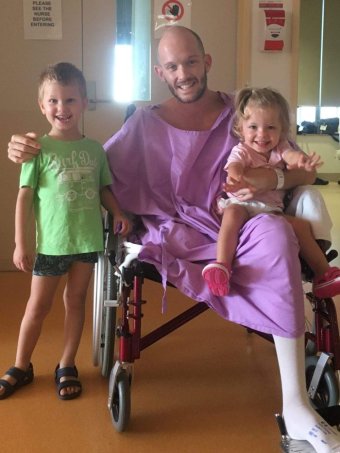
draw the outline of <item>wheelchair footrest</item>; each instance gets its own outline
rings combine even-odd
[[[284,422],[283,418],[278,414],[275,415],[278,424],[281,435],[281,439],[280,446],[282,452],[287,453],[317,453],[313,447],[309,442],[305,441],[300,441],[292,439],[288,436]],[[328,424],[332,426],[340,426],[340,406],[332,406],[327,408],[317,409],[317,411],[321,416],[321,417],[325,419]]]
[[[275,414],[276,419],[281,436],[280,450],[285,453],[316,453],[314,448],[306,441],[298,441],[290,438],[287,432],[285,424],[283,417],[279,414]]]
[[[283,439],[280,444],[281,450],[282,452],[287,453],[316,453],[316,451],[311,444],[306,441],[300,441],[294,440],[287,438],[288,439]]]

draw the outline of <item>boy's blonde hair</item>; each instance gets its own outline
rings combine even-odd
[[[49,65],[42,71],[39,78],[38,93],[39,100],[41,100],[43,96],[43,86],[46,81],[54,81],[59,83],[62,85],[67,85],[75,83],[79,86],[80,93],[84,100],[87,96],[86,89],[86,82],[84,77],[81,71],[77,67],[70,63],[64,62],[60,62],[55,64]]]
[[[235,117],[233,130],[238,137],[242,139],[241,125],[243,120],[247,120],[247,116],[245,112],[247,106],[250,105],[259,108],[277,108],[279,113],[282,129],[282,138],[287,138],[290,130],[290,111],[288,103],[284,97],[277,91],[271,88],[254,88],[248,87],[240,90],[235,97]]]

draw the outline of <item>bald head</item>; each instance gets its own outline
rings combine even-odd
[[[155,65],[155,70],[160,79],[167,84],[170,91],[177,100],[183,103],[192,103],[197,101],[203,97],[207,89],[207,74],[211,66],[211,57],[205,53],[202,42],[198,35],[190,29],[180,26],[168,26],[164,31],[158,47],[158,65]]]
[[[194,50],[196,47],[196,52],[202,56],[206,55],[205,54],[205,50],[201,39],[197,33],[190,29],[186,27],[182,26],[169,26],[165,27],[161,38],[159,42],[157,57],[160,64],[162,61],[162,56],[165,48],[172,46],[178,47],[184,45],[191,46]]]

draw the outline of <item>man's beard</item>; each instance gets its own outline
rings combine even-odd
[[[176,90],[169,84],[167,84],[170,92],[179,102],[184,103],[192,103],[198,101],[204,94],[207,88],[207,73],[205,72],[203,77],[200,80],[200,88],[196,94],[191,98],[187,99],[183,99],[178,95]]]

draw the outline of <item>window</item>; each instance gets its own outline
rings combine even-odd
[[[339,118],[340,94],[339,88],[340,66],[340,61],[338,57],[340,50],[340,43],[338,21],[340,10],[340,0],[301,0],[300,5],[300,50],[298,92],[298,101],[297,122],[300,126],[303,121],[316,123],[315,125],[317,132],[323,133],[319,127],[321,120]]]
[[[118,102],[129,102],[141,100],[150,101],[150,63],[151,19],[151,0],[116,0],[116,42],[114,48],[114,99]]]

